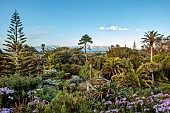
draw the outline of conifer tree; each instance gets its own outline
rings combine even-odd
[[[90,37],[86,34],[83,36],[82,37],[79,41],[78,45],[84,45],[80,47],[83,49],[84,47],[84,51],[86,56],[86,60],[87,62],[87,57],[86,50],[89,49],[90,51],[90,45],[88,45],[88,43],[92,44],[93,42],[91,37]]]
[[[136,50],[136,42],[134,41],[133,45],[133,49]]]
[[[83,36],[82,37],[79,41],[78,45],[83,45],[84,51],[86,54],[86,49],[91,49],[87,47],[87,46],[91,47],[90,46],[86,44],[88,43],[92,44],[93,42],[91,37],[90,37],[86,34]]]
[[[29,56],[31,55],[25,54],[25,51],[23,49],[24,43],[26,42],[26,38],[24,32],[23,33],[23,28],[24,28],[19,16],[19,15],[15,9],[15,11],[13,15],[12,14],[11,23],[9,29],[7,32],[8,32],[7,36],[7,40],[5,40],[6,43],[2,45],[6,46],[6,49],[4,49],[7,53],[6,58],[11,60],[8,61],[12,61],[9,63],[14,64],[12,71],[16,71],[14,72],[20,74],[25,74],[25,72],[28,72],[29,67],[30,66],[25,64],[30,64],[31,57]]]

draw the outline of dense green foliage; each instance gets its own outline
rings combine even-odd
[[[42,51],[38,52],[35,48],[25,44],[26,42],[25,34],[23,32],[23,26],[20,20],[19,14],[15,11],[12,17],[7,39],[3,45],[6,47],[5,51],[0,51],[0,112],[11,113],[9,112],[20,113],[66,113],[109,113],[113,112],[120,113],[130,113],[139,112],[143,113],[150,112],[164,112],[162,113],[170,112],[170,90],[170,58],[169,54],[170,48],[170,40],[169,36],[165,38],[156,32],[152,31],[147,32],[144,38],[142,38],[142,42],[145,44],[141,50],[137,50],[135,42],[134,41],[133,49],[126,47],[120,47],[117,43],[116,47],[112,45],[106,53],[88,53],[86,50],[89,46],[88,43],[92,44],[93,43],[92,39],[86,34],[80,39],[78,45],[84,45],[80,48],[58,47],[52,50],[46,49],[45,44],[41,44]],[[80,50],[83,48],[85,49],[84,53]]]

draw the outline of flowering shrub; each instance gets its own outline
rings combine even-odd
[[[129,112],[131,113],[138,112],[144,113],[149,112],[162,113],[166,113],[170,112],[170,94],[165,94],[161,93],[155,94],[151,93],[151,95],[147,97],[137,97],[132,101],[128,100],[130,99],[124,98],[120,98],[122,99],[115,101],[117,102],[106,101],[102,107],[104,109],[99,112],[101,113],[105,113],[124,112],[122,113]]]
[[[45,100],[49,102],[51,102],[51,100],[55,97],[57,92],[56,91],[55,89],[48,86],[44,86],[44,87],[37,89],[28,91],[27,95],[29,96],[27,97],[31,99],[29,100],[33,100],[39,98],[41,100]]]
[[[1,110],[0,108],[1,113],[10,113],[14,111],[16,109],[14,108],[2,108]]]
[[[49,102],[46,100],[42,100],[39,96],[38,98],[38,93],[41,93],[36,91],[36,90],[31,90],[27,92],[27,97],[26,97],[28,101],[26,102],[24,102],[18,105],[18,107],[17,105],[15,110],[14,112],[18,113],[18,112],[22,113],[29,112],[33,113],[36,112],[47,113],[46,110],[47,109],[49,109]]]
[[[12,95],[14,92],[14,90],[10,90],[9,88],[5,87],[4,88],[0,88],[0,108],[7,107],[11,107],[7,104],[11,102],[10,101],[14,100],[13,99]],[[5,104],[4,105],[4,103],[5,103]],[[2,110],[3,110],[3,109],[2,108]],[[5,108],[5,110],[6,110],[6,109]]]
[[[24,77],[16,74],[15,75],[8,77],[2,77],[0,80],[0,87],[1,85],[0,92],[0,108],[8,108],[13,107],[17,109],[20,105],[25,105],[23,106],[21,107],[24,108],[26,104],[27,104],[29,100],[28,100],[26,92],[27,92],[32,89],[35,89],[41,81],[37,78],[28,77]],[[9,89],[14,89],[12,90]]]

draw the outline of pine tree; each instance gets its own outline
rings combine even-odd
[[[90,37],[86,34],[83,36],[82,37],[79,41],[78,45],[84,45],[80,47],[85,49],[84,50],[84,51],[86,55],[86,60],[87,62],[87,57],[86,50],[89,49],[90,51],[90,45],[88,45],[88,43],[92,44],[93,42],[91,37]]]
[[[0,76],[1,74],[1,73],[3,69],[3,58],[1,48],[0,51]]]
[[[15,66],[13,63],[13,62],[9,57],[8,58],[6,54],[0,54],[0,76],[5,75],[15,74],[14,73],[15,71],[13,67]]]
[[[136,50],[136,42],[134,41],[133,45],[133,49]]]
[[[16,73],[21,74],[25,74],[26,70],[28,72],[27,68],[28,70],[30,66],[25,64],[30,64],[31,60],[31,56],[27,54],[24,54],[25,52],[23,48],[25,41],[26,43],[26,38],[24,32],[23,33],[23,28],[24,28],[19,16],[19,15],[15,9],[15,11],[13,15],[12,15],[10,27],[8,28],[11,29],[6,32],[8,32],[7,36],[7,40],[5,40],[6,43],[2,45],[6,46],[6,49],[4,49],[7,53],[6,58],[9,59],[10,63],[14,65],[12,71],[14,71]],[[9,63],[8,61],[7,63]]]
[[[9,28],[11,29],[6,32],[10,33],[6,35],[8,36],[7,39],[9,40],[5,40],[6,44],[2,44],[7,47],[7,49],[3,49],[8,52],[13,52],[13,54],[19,55],[20,50],[21,50],[24,43],[25,41],[26,43],[26,38],[24,37],[25,35],[23,31],[23,28],[25,27],[22,27],[23,25],[21,21],[20,20],[19,14],[18,14],[16,10],[15,10],[14,14],[12,16],[11,23]]]
[[[21,50],[20,55],[20,57],[22,61],[21,67],[22,71],[21,75],[29,75],[37,73],[36,72],[36,67],[37,67],[35,63],[34,62],[34,56],[37,52],[38,53],[34,47],[31,47],[27,45],[24,45]]]
[[[44,54],[45,46],[45,44],[41,44],[42,53]]]

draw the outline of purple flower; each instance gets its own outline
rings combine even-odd
[[[111,111],[112,110],[107,110],[106,113],[110,113]]]
[[[123,101],[126,101],[127,98],[122,98]]]
[[[143,100],[138,100],[139,103],[143,102]]]
[[[164,100],[160,99],[155,100],[158,102],[162,102]]]
[[[118,100],[114,103],[117,104],[118,104],[118,105],[122,103],[120,102],[122,101]]]
[[[108,104],[112,104],[112,102],[111,101],[107,101],[103,104],[107,105]]]
[[[1,91],[6,92],[7,89],[8,91],[8,88],[6,87],[2,88],[0,88]]]
[[[0,109],[1,112],[0,113],[10,113],[14,110],[16,109],[14,108],[4,108]]]
[[[156,95],[159,96],[161,97],[165,95],[161,93],[160,93]]]
[[[9,90],[9,88],[6,92],[6,94],[13,94],[14,92],[14,90]]]
[[[134,108],[134,106],[128,106],[125,108],[129,109]]]
[[[111,112],[115,112],[118,113],[118,109],[111,109]]]
[[[38,99],[36,99],[32,101],[32,105],[36,105],[34,104],[38,103]]]
[[[167,109],[165,110],[170,110],[170,106],[169,106],[165,108]]]
[[[104,113],[104,111],[100,111],[100,113]]]
[[[6,87],[4,88],[0,88],[0,92],[1,96],[3,94],[13,94],[14,92],[14,90],[11,90]]]
[[[117,102],[115,104],[121,105],[119,104],[125,104],[127,102],[125,101],[118,100],[119,101],[115,101]]]
[[[163,112],[165,111],[165,108],[163,106],[162,108],[158,108],[158,111]]]

